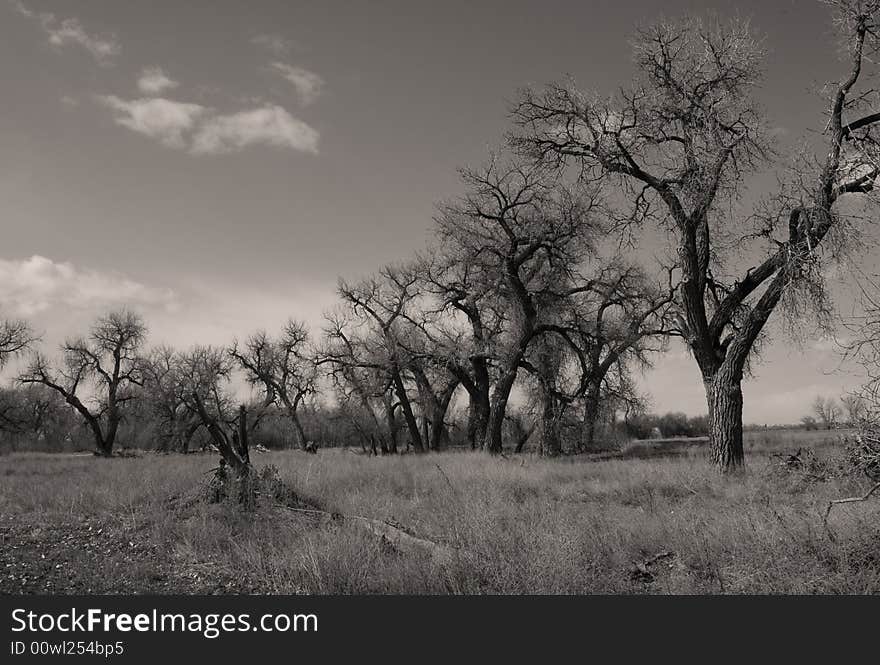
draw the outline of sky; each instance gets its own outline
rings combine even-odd
[[[95,315],[123,303],[140,311],[150,323],[150,340],[185,347],[195,343],[225,344],[260,328],[277,329],[291,315],[320,327],[322,312],[334,306],[337,278],[357,279],[422,248],[428,239],[436,202],[461,193],[456,168],[481,163],[509,129],[508,109],[519,88],[572,76],[581,87],[610,94],[633,78],[629,39],[637,26],[658,19],[712,13],[749,19],[769,51],[761,100],[783,144],[793,144],[821,126],[822,101],[813,91],[841,72],[825,6],[811,0],[716,2],[589,1],[297,2],[286,0],[172,0],[135,3],[110,0],[0,0],[0,81],[4,87],[0,126],[0,195],[3,235],[0,244],[0,313],[32,320],[50,350],[66,335],[85,330]],[[800,346],[776,335],[745,389],[745,421],[761,423],[797,422],[817,394],[838,395],[858,382],[840,367],[833,342],[817,339]],[[705,412],[705,398],[696,365],[684,349],[674,345],[641,380],[657,411]]]

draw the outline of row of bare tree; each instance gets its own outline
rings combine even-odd
[[[462,171],[465,195],[439,206],[434,243],[424,255],[356,283],[340,282],[341,307],[330,315],[322,338],[309,350],[303,326],[292,324],[275,340],[261,333],[228,350],[154,351],[142,374],[135,356],[144,334],[143,323],[126,313],[99,321],[89,339],[65,344],[63,367],[53,374],[45,357],[37,356],[21,380],[55,389],[90,424],[100,449],[109,452],[124,408],[139,390],[151,390],[171,438],[185,440],[193,421],[187,393],[205,394],[219,414],[225,396],[216,386],[234,362],[263,393],[265,405],[281,405],[295,424],[298,404],[315,390],[318,368],[324,368],[341,402],[372,447],[395,452],[401,430],[415,451],[444,446],[447,412],[457,390],[467,394],[470,444],[494,452],[502,451],[502,428],[516,384],[524,386],[537,407],[541,449],[550,454],[559,451],[559,421],[574,405],[584,409],[584,445],[590,445],[602,401],[617,407],[633,399],[631,372],[670,336],[680,336],[691,352],[704,382],[714,461],[721,472],[742,466],[742,383],[772,313],[780,307],[794,320],[830,312],[825,287],[825,262],[846,257],[865,215],[880,168],[876,138],[878,92],[871,86],[880,25],[880,0],[828,0],[845,55],[842,77],[826,86],[827,113],[816,121],[820,133],[794,160],[752,211],[740,204],[754,173],[777,164],[774,135],[757,96],[763,74],[761,45],[746,23],[665,22],[640,32],[634,42],[636,74],[632,83],[611,96],[581,91],[571,81],[523,91],[511,111],[514,125],[505,150],[480,169]],[[640,267],[621,250],[645,235],[669,244],[654,266]],[[100,408],[90,408],[76,394],[81,382],[91,376],[103,386]]]

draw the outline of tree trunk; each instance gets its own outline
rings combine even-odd
[[[472,449],[482,446],[486,438],[490,409],[490,402],[488,393],[477,392],[469,393],[468,423],[467,426],[467,437]]]
[[[585,398],[582,433],[581,438],[581,445],[583,450],[589,450],[593,448],[595,444],[595,440],[596,428],[599,416],[599,410],[600,398],[597,390],[590,389]]]
[[[419,453],[424,452],[424,449],[418,423],[413,412],[407,395],[406,390],[399,372],[395,371],[393,375],[393,380],[397,396],[404,414],[405,421],[407,425],[415,452]]]
[[[292,423],[294,432],[294,436],[296,444],[301,450],[305,450],[307,446],[307,440],[301,422],[295,409],[289,409],[288,411],[290,419]]]
[[[181,440],[180,449],[183,454],[187,454],[189,451],[189,446],[192,439],[198,429],[202,426],[201,422],[197,421],[192,423],[191,423],[186,427]]]
[[[541,431],[540,450],[542,455],[551,456],[558,456],[561,452],[561,443],[559,435],[559,423],[560,417],[558,401],[554,395],[551,386],[542,385],[541,390]]]
[[[383,454],[387,452],[391,454],[397,454],[398,450],[398,438],[399,424],[395,414],[395,407],[393,403],[393,399],[389,394],[384,394],[383,399],[387,424],[389,432],[389,444],[387,450],[383,440],[382,449]]]
[[[515,454],[521,454],[530,437],[535,427],[534,422],[531,427],[525,427],[522,423],[522,419],[516,419],[517,431],[517,435],[516,444],[514,450]]]
[[[107,431],[103,438],[101,445],[102,454],[108,457],[112,456],[112,452],[120,422],[120,418],[118,413],[114,413],[111,409],[108,419]]]
[[[426,449],[431,450],[435,448],[436,442],[431,438],[430,433],[431,426],[430,421],[426,413],[423,412],[420,417],[421,425],[422,439]],[[422,405],[422,411],[426,410],[426,405]]]
[[[743,399],[741,383],[743,374],[724,363],[715,376],[704,379],[708,405],[710,442],[713,460],[720,472],[725,473],[741,469],[744,462],[742,417]]]
[[[238,451],[241,457],[246,464],[250,464],[249,455],[249,442],[247,420],[247,411],[245,405],[240,405],[239,410],[238,433],[238,441],[239,449]]]
[[[484,448],[491,453],[495,454],[503,452],[503,426],[508,400],[517,375],[516,369],[506,373],[497,383],[492,397],[486,435],[484,441]]]
[[[215,419],[207,411],[201,398],[197,393],[193,392],[192,395],[199,416],[210,434],[222,456],[226,462],[240,477],[244,477],[248,475],[251,468],[249,464],[230,443],[229,439],[225,435]]]

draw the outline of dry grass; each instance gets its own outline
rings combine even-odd
[[[866,484],[858,479],[835,478],[814,484],[772,470],[770,453],[788,447],[812,447],[826,455],[836,451],[835,437],[750,432],[749,471],[744,477],[720,478],[697,451],[673,458],[598,461],[493,458],[466,452],[374,459],[337,449],[312,456],[294,452],[265,454],[256,459],[257,466],[272,464],[295,491],[341,513],[396,520],[421,536],[461,548],[460,557],[441,566],[422,556],[398,553],[369,534],[344,522],[315,522],[306,516],[265,506],[245,515],[234,505],[198,503],[173,507],[167,497],[192,494],[194,483],[204,482],[216,459],[209,456],[158,456],[114,460],[19,454],[0,458],[0,517],[19,523],[47,525],[94,518],[114,521],[124,538],[127,529],[160,548],[162,563],[184,579],[223,574],[241,581],[235,589],[266,593],[863,593],[880,591],[880,501],[839,507],[830,519],[836,539],[823,530],[822,513],[829,499],[857,493]],[[650,565],[649,575],[635,573],[632,566],[662,552],[675,553]],[[0,589],[14,590],[15,580],[1,584]],[[138,590],[168,591],[143,585]]]

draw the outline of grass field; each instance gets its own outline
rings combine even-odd
[[[840,433],[761,431],[747,433],[748,471],[744,477],[721,478],[712,470],[699,446],[665,458],[596,460],[581,456],[548,461],[532,456],[497,458],[467,452],[371,458],[338,448],[310,456],[299,452],[267,453],[255,458],[255,466],[276,465],[283,480],[299,494],[336,512],[396,521],[418,536],[455,547],[458,555],[443,563],[417,553],[399,551],[349,521],[322,521],[266,503],[247,513],[233,502],[181,501],[180,497],[198,497],[217,461],[215,455],[153,455],[117,459],[17,453],[0,458],[0,593],[23,593],[867,593],[880,591],[880,501],[835,507],[826,530],[821,517],[829,499],[857,494],[870,484],[866,479],[834,476],[820,483],[782,469],[773,453],[804,446],[829,459],[838,454]]]

